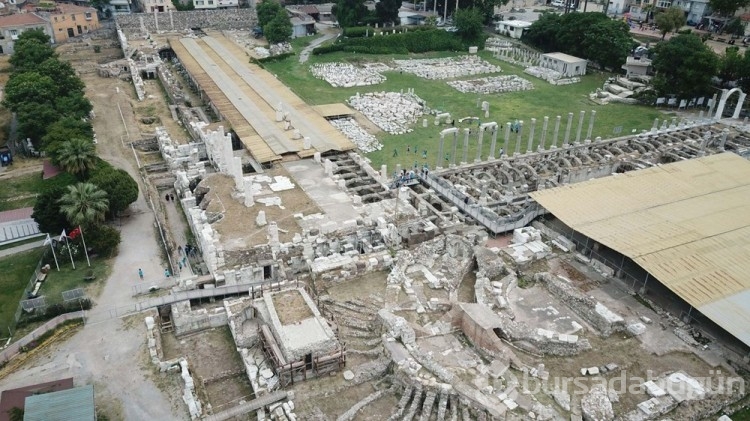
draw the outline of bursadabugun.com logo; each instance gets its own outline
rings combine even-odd
[[[659,373],[649,370],[645,373],[645,377],[641,375],[629,375],[628,370],[621,370],[617,373],[606,376],[585,376],[565,377],[551,376],[546,379],[535,377],[526,372],[518,374],[506,373],[508,382],[517,384],[519,390],[527,391],[533,394],[540,393],[565,392],[571,395],[585,395],[591,392],[592,388],[601,385],[607,390],[619,394],[643,394],[647,393],[652,396],[662,396],[668,394],[681,400],[690,399],[701,399],[707,395],[745,393],[745,382],[742,377],[725,373],[720,370],[709,370],[708,376],[691,376],[681,372]]]

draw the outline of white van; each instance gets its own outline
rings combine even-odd
[[[565,1],[563,0],[554,0],[551,2],[551,6],[554,7],[564,7],[565,5]]]

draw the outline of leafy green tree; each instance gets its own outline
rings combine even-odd
[[[131,204],[137,200],[139,190],[137,182],[123,169],[117,169],[109,165],[105,165],[95,171],[88,181],[107,193],[109,201],[109,211],[112,217],[125,210]]]
[[[57,88],[56,94],[59,96],[67,96],[73,94],[83,95],[85,86],[81,79],[76,75],[75,71],[69,62],[61,61],[55,58],[49,58],[37,66],[35,71],[42,76],[46,76],[50,77]]]
[[[709,3],[710,7],[718,14],[722,16],[730,16],[734,15],[736,11],[742,8],[746,7],[750,5],[750,0],[710,0]]]
[[[48,125],[58,120],[61,116],[56,109],[50,104],[44,103],[42,104],[30,102],[20,104],[16,115],[18,122],[18,131],[21,138],[30,138],[35,145],[38,145],[41,138],[46,135]]]
[[[438,23],[437,18],[435,15],[429,15],[425,20],[425,25],[435,27],[437,24]]]
[[[65,216],[61,211],[59,201],[68,189],[63,186],[55,186],[44,191],[37,196],[32,215],[32,218],[37,222],[40,232],[49,233],[60,233],[67,225]]]
[[[728,22],[724,28],[725,32],[734,36],[740,37],[744,35],[745,31],[745,27],[742,22],[741,18],[734,18]]]
[[[83,178],[88,172],[96,166],[97,162],[95,147],[92,141],[84,138],[72,138],[61,145],[55,150],[55,154],[51,157],[54,164],[59,166],[67,172],[79,176],[79,179]]]
[[[464,40],[471,41],[477,40],[483,31],[483,19],[482,12],[478,9],[473,7],[466,9],[459,9],[454,16],[454,24],[457,29],[459,34]]]
[[[27,38],[20,38],[28,33],[37,31],[24,31],[19,38],[14,44],[14,52],[9,61],[15,71],[20,72],[34,70],[40,64],[50,58],[56,58],[57,56],[48,41],[43,42],[33,34]]]
[[[73,185],[67,186],[67,190],[59,200],[61,211],[69,223],[75,226],[80,225],[88,228],[99,222],[103,221],[109,207],[109,201],[107,197],[107,193],[91,183],[86,182]]]
[[[267,24],[263,28],[264,35],[267,41],[272,44],[288,41],[292,34],[292,25],[288,15],[285,9],[280,9],[275,17]]]
[[[736,81],[743,77],[744,73],[746,73],[744,67],[746,61],[742,54],[740,54],[738,47],[731,47],[726,49],[725,53],[720,57],[718,77],[724,82]],[[747,56],[747,52],[743,55]]]
[[[121,235],[118,230],[107,225],[101,224],[96,224],[88,227],[84,234],[87,246],[94,250],[99,255],[107,257],[111,257],[115,255],[119,244],[121,241]]]
[[[700,38],[692,34],[680,34],[665,42],[658,43],[654,49],[655,58],[651,61],[656,74],[653,82],[654,86],[659,95],[675,94],[682,98],[687,98],[701,95],[707,93],[711,88],[711,79],[717,74],[719,63],[718,58],[711,48],[705,45]]]
[[[277,16],[279,11],[283,10],[283,8],[278,1],[274,0],[264,0],[257,4],[256,10],[258,18],[258,24],[262,29],[267,25]]]
[[[82,95],[84,94],[70,94],[72,95],[58,97],[55,103],[55,106],[61,116],[69,116],[81,119],[89,116],[93,107],[89,100]]]
[[[681,8],[677,7],[671,7],[655,15],[654,20],[662,35],[662,41],[668,32],[676,31],[685,25],[686,19],[685,15]]]
[[[741,68],[742,70],[740,75],[739,84],[743,91],[744,92],[750,92],[750,54],[747,49],[744,54],[743,61]]]
[[[5,86],[5,92],[3,100],[3,105],[15,112],[19,111],[19,105],[27,103],[35,103],[37,104],[54,103],[57,89],[53,80],[48,76],[43,76],[35,72],[22,72],[12,74]]]
[[[384,24],[389,23],[396,22],[398,19],[398,11],[402,4],[401,0],[381,0],[376,4],[375,13],[377,18],[379,22]]]
[[[332,13],[336,18],[341,27],[349,27],[358,26],[360,22],[362,22],[367,15],[367,9],[364,4],[364,0],[338,0],[332,9]]]
[[[618,20],[612,20],[598,23],[592,26],[585,34],[583,44],[584,56],[600,65],[603,68],[607,68],[617,71],[625,62],[629,53],[633,48],[634,41],[630,37],[625,35],[629,32],[629,27],[625,22]]]
[[[544,12],[540,15],[539,19],[532,24],[523,34],[522,40],[527,43],[546,52],[559,51],[557,40],[562,24],[562,15],[555,13]]]
[[[73,138],[93,139],[93,129],[90,123],[81,119],[72,117],[64,117],[59,120],[51,124],[47,128],[47,134],[41,138],[41,149],[45,151],[49,156],[55,155],[55,150],[65,142]]]

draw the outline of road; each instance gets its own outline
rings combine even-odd
[[[325,27],[319,30],[325,35],[313,41],[300,52],[299,62],[303,63],[307,62],[312,51],[315,48],[327,41],[335,38],[339,36],[339,31],[332,28]]]

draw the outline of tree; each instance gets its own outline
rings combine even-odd
[[[716,55],[709,47],[704,44],[700,38],[692,34],[680,34],[665,42],[658,43],[655,48],[655,57],[652,62],[656,75],[653,82],[656,90],[660,95],[675,94],[682,98],[687,98],[706,94],[711,89],[711,80],[717,73],[719,61]]]
[[[724,16],[730,16],[734,15],[736,11],[742,8],[746,7],[750,5],[750,0],[710,0],[709,4],[714,11],[719,15]]]
[[[80,119],[84,118],[90,115],[91,110],[93,109],[92,105],[88,99],[84,97],[82,93],[78,94],[73,94],[66,96],[62,96],[58,97],[55,103],[55,106],[61,116],[69,116]]]
[[[103,256],[110,257],[114,255],[121,240],[121,235],[118,230],[103,224],[89,226],[84,234],[87,245],[97,253]]]
[[[394,22],[398,21],[398,11],[402,4],[401,0],[380,0],[376,5],[375,11],[378,21],[383,24]]]
[[[618,20],[599,22],[593,26],[586,32],[583,42],[584,56],[597,63],[603,68],[608,68],[616,71],[624,64],[629,53],[633,48],[634,42],[627,33],[629,33],[629,27],[625,22]]]
[[[677,7],[671,7],[655,15],[655,22],[662,35],[662,41],[668,32],[676,31],[685,25],[686,20],[685,15],[681,8]]]
[[[69,62],[61,61],[55,58],[49,58],[36,67],[35,71],[42,76],[46,76],[50,77],[57,88],[56,92],[58,96],[66,96],[75,94],[79,95],[83,95],[85,86],[81,79],[76,75],[75,71]]]
[[[477,40],[482,33],[483,29],[483,17],[481,11],[476,8],[471,8],[467,9],[459,9],[454,16],[454,24],[457,29],[459,34],[464,40],[471,41]]]
[[[32,217],[38,224],[40,232],[49,233],[60,233],[67,225],[64,215],[60,209],[60,205],[59,201],[67,190],[64,186],[55,186],[44,191],[37,196],[32,215]]]
[[[80,178],[84,177],[89,170],[94,168],[97,162],[94,143],[90,140],[81,138],[74,138],[65,142],[55,151],[55,155],[51,157],[54,164],[59,166],[65,171],[78,176]]]
[[[285,9],[280,9],[275,17],[267,24],[263,28],[264,35],[269,44],[273,44],[288,41],[292,34],[292,25],[288,15]]]
[[[45,151],[48,155],[52,156],[56,155],[55,150],[59,148],[63,143],[73,138],[93,139],[93,129],[90,123],[81,119],[72,117],[64,117],[59,120],[51,124],[47,128],[47,134],[41,138],[41,149]]]
[[[741,68],[742,70],[740,75],[739,84],[743,91],[744,92],[750,92],[750,54],[747,49],[744,54],[743,61]]]
[[[46,135],[48,125],[58,120],[60,115],[53,105],[49,104],[28,103],[24,103],[19,106],[16,116],[18,121],[18,130],[21,138],[30,138],[35,145],[38,145],[41,138]]]
[[[522,40],[527,43],[540,49],[545,52],[560,51],[557,46],[557,40],[562,24],[562,16],[556,13],[543,12],[540,16],[540,18],[536,21],[523,33]]]
[[[283,10],[282,6],[275,0],[264,0],[258,4],[256,9],[258,20],[258,26],[263,28],[271,22],[277,15],[279,11]]]
[[[35,30],[33,31],[25,31],[20,35],[18,40],[14,43],[14,52],[9,61],[15,71],[20,72],[34,70],[40,64],[50,58],[56,58],[57,56],[49,43],[49,39],[45,42],[41,41],[37,34],[39,33]],[[21,38],[29,32],[35,32],[26,38]]]
[[[88,181],[107,193],[109,201],[109,211],[112,217],[125,210],[131,204],[137,200],[139,190],[137,182],[124,170],[115,168],[107,164],[101,168],[97,169]]]
[[[746,73],[744,67],[746,61],[742,54],[739,53],[739,47],[728,47],[720,58],[718,77],[725,83],[738,80],[742,78],[744,73]],[[744,56],[748,56],[746,52]]]
[[[739,37],[743,36],[745,32],[745,27],[742,22],[741,18],[734,18],[728,22],[724,28],[725,32],[734,36]]]
[[[56,88],[53,80],[48,76],[43,76],[35,72],[22,72],[12,74],[5,87],[5,92],[3,100],[3,105],[15,112],[19,111],[19,106],[24,103],[49,104],[55,103],[56,95]]]
[[[332,13],[336,18],[341,27],[350,27],[357,26],[364,19],[367,14],[367,9],[364,4],[364,0],[338,0],[332,9]]]
[[[61,211],[70,224],[76,226],[81,225],[88,228],[99,222],[103,221],[106,213],[109,207],[109,201],[107,197],[107,193],[91,183],[85,182],[74,185],[67,186],[67,190],[59,200]]]

